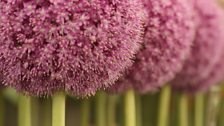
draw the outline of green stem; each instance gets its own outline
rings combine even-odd
[[[218,116],[218,126],[224,126],[224,118],[223,120],[224,114],[224,86],[222,81],[222,87],[221,85],[222,89],[220,95],[221,99],[220,97],[220,101],[219,110],[220,110]]]
[[[65,107],[66,97],[64,93],[60,92],[56,93],[53,97],[52,102],[52,126],[65,126]]]
[[[151,126],[151,124],[150,123],[152,118],[151,117],[150,112],[151,114],[150,108],[152,108],[152,104],[151,103],[152,99],[150,95],[148,93],[147,95],[143,95],[142,98],[142,109],[145,111],[142,111],[142,117],[143,123],[142,121],[143,126]]]
[[[158,123],[157,121],[158,126],[167,126],[168,124],[168,117],[169,119],[168,115],[169,116],[168,112],[169,114],[170,102],[171,93],[171,89],[168,84],[167,86],[166,84],[162,90],[160,96],[159,107],[158,112],[159,110],[158,115]]]
[[[178,100],[179,113],[178,118],[179,116],[179,126],[188,126],[188,99],[187,94],[183,93],[180,93]]]
[[[96,109],[95,115],[96,113],[95,120],[96,126],[106,126],[106,115],[105,110],[106,112],[106,94],[103,92],[98,92],[96,95],[96,99],[95,104],[96,102],[95,106],[96,108],[95,111]]]
[[[216,122],[218,107],[220,99],[219,94],[219,88],[215,86],[211,88],[208,95],[206,114],[206,126],[216,126]]]
[[[129,90],[125,93],[124,100],[124,106],[125,106],[124,110],[125,112],[124,111],[125,115],[125,126],[136,126],[136,115],[135,100],[135,94],[133,90]]]
[[[195,103],[194,113],[195,111],[194,115],[195,113],[194,118],[194,126],[204,126],[203,122],[204,120],[204,94],[202,93],[198,93],[196,94],[195,95],[195,99],[194,103],[195,101]]]
[[[7,98],[7,102],[8,101],[15,105],[18,103],[18,96],[16,91],[15,90],[15,89],[8,87],[6,89],[5,87],[3,91],[2,89],[2,93],[5,98],[6,100]]]
[[[136,95],[136,125],[138,126],[142,126],[143,119],[142,118],[142,105],[141,96],[140,95]]]
[[[40,125],[39,116],[40,118],[39,113],[40,108],[38,107],[40,107],[39,104],[39,98],[32,98],[31,100],[31,104],[32,118],[32,126],[39,126]]]
[[[155,126],[157,121],[157,111],[158,110],[154,109],[158,107],[158,100],[159,98],[158,93],[154,93],[156,94],[149,94],[142,96],[142,107],[144,108],[141,108],[145,111],[142,111],[142,114],[143,118],[142,116],[143,124],[142,122],[143,126]]]
[[[220,110],[218,120],[218,124],[219,122],[218,126],[224,126],[224,118],[223,120],[224,114],[224,100],[222,95],[222,100],[220,100],[221,102],[220,106]]]
[[[176,108],[178,108],[178,93],[176,92],[172,92],[171,101],[171,116],[170,114],[171,118],[171,122],[170,125],[173,126],[180,126],[177,124],[179,124],[178,120],[179,116],[178,118],[178,111],[180,111]]]
[[[117,100],[118,106],[117,105],[118,109],[116,116],[118,117],[116,117],[118,125],[120,126],[124,126],[124,121],[125,123],[124,118],[124,97],[125,96],[122,95],[118,96]]]
[[[117,100],[117,96],[113,95],[109,95],[107,99],[108,99],[107,106],[107,126],[116,126],[116,110]]]
[[[43,99],[42,102],[42,112],[43,112],[41,117],[42,121],[43,124],[41,125],[46,126],[51,126],[52,124],[52,119],[51,121],[52,117],[51,112],[52,114],[51,107],[51,99],[49,98],[46,99]]]
[[[31,115],[32,115],[31,112],[31,97],[22,95],[23,94],[19,94],[19,99],[18,112],[18,116],[19,126],[31,126],[31,118],[32,120]]]
[[[81,126],[89,126],[90,116],[90,99],[83,99],[81,102]]]
[[[5,112],[4,109],[5,111],[4,100],[3,95],[1,89],[0,91],[0,126],[4,126],[4,116]]]

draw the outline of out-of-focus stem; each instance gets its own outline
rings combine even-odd
[[[157,121],[158,126],[167,126],[168,124],[168,118],[170,105],[171,89],[168,84],[167,86],[166,84],[166,87],[165,85],[160,93],[159,107],[158,112],[158,123]]]
[[[96,95],[95,106],[95,108],[96,106],[95,111],[96,116],[95,114],[95,120],[96,126],[106,126],[106,111],[105,113],[106,109],[106,94],[103,92],[98,92]]]
[[[210,90],[208,94],[207,106],[206,117],[206,122],[205,126],[216,126],[217,119],[218,107],[220,100],[220,91],[218,86],[213,86]]]
[[[179,120],[178,118],[179,124],[179,126],[188,126],[188,98],[187,94],[183,93],[180,93],[178,97],[178,109],[179,115],[178,113]]]
[[[135,98],[135,94],[133,90],[129,90],[125,93],[124,100],[124,106],[125,106],[124,110],[125,112],[124,111],[125,115],[125,126],[136,126],[136,111]]]
[[[18,111],[18,119],[19,123],[18,121],[19,126],[31,126],[31,118],[32,120],[31,115],[32,115],[31,112],[31,97],[27,96],[22,95],[24,94],[19,94],[19,98]]]
[[[53,96],[52,103],[52,126],[65,126],[65,108],[66,96],[63,92],[59,92],[57,93]]]
[[[194,99],[194,104],[195,102],[194,109],[194,126],[204,126],[204,94],[200,92],[198,93],[196,93]]]
[[[220,93],[220,102],[219,107],[218,120],[218,126],[224,126],[224,118],[223,120],[224,114],[224,86],[222,81],[222,86],[219,87],[222,89]]]
[[[49,98],[45,99],[43,99],[42,103],[42,107],[41,105],[42,109],[43,114],[42,112],[43,115],[41,116],[42,118],[41,117],[43,125],[44,126],[51,126],[52,124],[52,116],[51,112],[52,114],[51,105],[51,99]]]
[[[40,110],[39,112],[40,108],[38,107],[40,107],[39,102],[39,98],[34,98],[34,96],[31,100],[31,108],[32,120],[31,125],[34,126],[40,126],[40,122],[39,119],[40,115],[39,114]]]
[[[83,99],[81,102],[81,126],[89,126],[90,116],[90,99]]]
[[[143,119],[142,118],[142,103],[141,96],[137,94],[136,95],[136,126],[142,126]]]
[[[116,126],[116,110],[117,100],[117,96],[113,95],[109,95],[107,99],[108,99],[107,102],[108,100],[107,105],[107,126]]]
[[[5,111],[4,100],[3,95],[1,89],[0,91],[0,126],[4,126],[4,116],[5,112],[4,109]]]
[[[157,121],[157,109],[154,109],[158,107],[158,101],[159,97],[158,93],[154,94],[149,94],[142,96],[142,107],[143,105],[142,117],[143,123],[142,121],[143,126],[156,126],[157,124],[156,125]]]

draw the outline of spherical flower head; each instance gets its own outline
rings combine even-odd
[[[203,80],[200,81],[196,87],[194,91],[208,91],[209,88],[210,90],[210,87],[216,84],[218,84],[222,81],[224,80],[224,57],[223,59],[224,55],[224,51],[223,49],[222,54],[218,61],[212,70],[209,74],[208,77]]]
[[[144,93],[150,91],[155,91],[160,87],[166,82],[174,78],[174,75],[181,70],[184,61],[190,51],[190,47],[193,41],[194,33],[194,24],[193,20],[192,10],[191,6],[189,6],[187,1],[183,0],[142,0],[146,9],[148,18],[147,22],[147,26],[145,27],[144,42],[143,46],[135,59],[135,63],[131,69],[127,72],[127,76],[122,79],[115,85],[109,90],[113,92],[121,92],[129,88],[133,88],[139,92]]]
[[[219,6],[214,0],[192,0],[192,3],[194,7],[195,13],[195,20],[197,24],[196,36],[193,44],[190,56],[188,57],[182,70],[176,77],[173,81],[172,83],[174,88],[178,90],[189,91],[189,92],[198,90],[198,88],[203,88],[201,87],[208,85],[203,81],[206,80],[211,77],[209,77],[211,72],[214,68],[218,61],[220,56],[223,49],[224,31],[224,18],[222,9]]]
[[[80,97],[94,94],[98,89],[105,88],[113,84],[126,68],[130,66],[133,58],[142,40],[144,15],[142,5],[138,0],[60,0],[0,0],[0,71],[3,78],[3,84],[11,86],[24,93],[36,96],[51,95],[56,91],[65,91]]]

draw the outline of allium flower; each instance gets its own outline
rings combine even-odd
[[[175,73],[179,72],[186,57],[189,54],[194,35],[194,24],[193,20],[192,9],[185,0],[143,0],[144,5],[148,15],[148,19],[147,26],[145,29],[144,44],[142,49],[137,55],[136,61],[133,67],[128,72],[126,77],[118,82],[119,83],[115,85],[108,91],[116,92],[120,92],[126,89],[131,87],[141,93],[155,90],[166,82],[174,78]]]
[[[143,24],[144,16],[142,6],[138,0],[50,0],[0,0],[0,70],[4,85],[10,85],[18,90],[31,95],[51,95],[56,91],[60,90],[68,92],[78,96],[84,96],[94,94],[98,89],[110,86],[132,62],[131,58],[139,48],[143,31]]]
[[[217,63],[209,74],[208,77],[203,80],[200,81],[197,86],[195,91],[201,90],[202,91],[207,91],[212,85],[220,83],[223,79],[224,81],[224,51],[223,49],[221,57],[219,58],[218,63]]]
[[[224,32],[224,17],[222,9],[220,8],[216,2],[217,1],[209,0],[192,0],[192,1],[196,15],[197,30],[195,39],[193,45],[192,49],[191,54],[185,63],[183,69],[176,77],[173,81],[174,88],[178,89],[179,90],[193,91],[198,89],[198,87],[206,86],[207,84],[202,80],[207,80],[207,77],[211,76],[210,74],[212,70],[213,70],[215,65],[218,61],[221,54],[221,50],[223,50]]]

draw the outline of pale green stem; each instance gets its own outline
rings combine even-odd
[[[18,96],[16,91],[15,90],[15,89],[7,87],[8,88],[4,88],[3,93],[2,91],[4,98],[5,96],[5,100],[6,99],[12,103],[15,104],[19,103],[18,102]]]
[[[39,109],[40,111],[39,106],[40,108],[39,103],[39,98],[32,98],[31,100],[31,104],[32,108],[31,106],[32,116],[32,126],[40,126],[40,125],[39,116],[40,118],[39,113]]]
[[[179,113],[178,106],[178,99],[179,101],[178,97],[178,93],[177,92],[173,92],[171,98],[171,116],[170,114],[171,118],[171,126],[179,126],[178,113]]]
[[[170,105],[171,89],[169,85],[165,85],[167,86],[164,86],[160,94],[159,106],[158,113],[158,123],[157,121],[158,126],[167,126],[169,122],[168,123]]]
[[[222,95],[222,97],[220,107],[219,115],[218,120],[218,126],[224,126],[224,118],[223,120],[224,114],[224,100]]]
[[[118,110],[116,115],[117,117],[116,118],[118,122],[118,125],[120,126],[124,126],[124,121],[125,123],[124,118],[125,118],[124,115],[124,95],[120,95],[119,97],[118,95]]]
[[[124,110],[125,112],[124,111],[125,117],[125,126],[136,126],[136,113],[135,98],[135,94],[133,90],[129,90],[125,93],[124,100],[124,108],[125,106]]]
[[[178,103],[179,111],[178,109],[179,113],[178,115],[179,119],[179,126],[188,126],[188,109],[189,111],[188,106],[188,98],[187,94],[183,93],[180,93],[178,97],[179,97],[178,99]]]
[[[31,97],[22,95],[23,94],[19,94],[19,98],[18,111],[18,119],[19,123],[18,121],[19,126],[31,126],[31,118],[32,120],[31,115],[32,115],[31,110]]]
[[[2,92],[2,90],[0,90],[0,126],[4,126],[4,118],[5,120],[4,116],[5,112],[4,100]]]
[[[107,106],[107,126],[116,126],[116,110],[117,100],[117,96],[113,95],[109,95],[107,99],[108,99]]]
[[[89,126],[90,116],[90,102],[91,104],[90,99],[83,99],[81,102],[81,126]]]
[[[42,112],[43,112],[41,117],[43,125],[44,126],[51,126],[52,124],[52,116],[51,112],[52,114],[51,105],[51,100],[49,97],[48,99],[44,99],[42,102]]]
[[[95,114],[95,120],[96,126],[106,126],[106,111],[105,113],[106,109],[106,94],[103,92],[98,92],[96,95],[96,99],[95,104],[96,102],[95,107],[96,107],[95,112],[96,116]]]
[[[140,95],[136,95],[136,125],[138,126],[142,126],[143,119],[142,118],[142,103],[141,96]]]
[[[150,112],[151,114],[150,108],[152,108],[152,105],[150,101],[152,101],[152,99],[149,94],[142,96],[142,109],[145,111],[142,111],[142,117],[143,123],[142,121],[143,126],[151,126],[150,124],[152,117],[151,119]]]
[[[215,86],[211,88],[208,95],[206,114],[206,125],[204,126],[216,126],[217,121],[216,118],[217,120],[218,107],[220,100],[219,89],[220,88]]]
[[[57,93],[53,96],[52,103],[52,126],[65,126],[65,108],[66,96],[63,92],[59,92]]]
[[[155,126],[157,121],[157,109],[154,109],[158,107],[158,101],[159,97],[157,92],[156,94],[148,94],[143,96],[142,99],[142,108],[143,106],[142,110],[143,108],[142,114],[143,126]]]
[[[204,94],[200,92],[196,94],[195,93],[195,97],[194,101],[195,103],[194,112],[194,126],[204,126]]]

